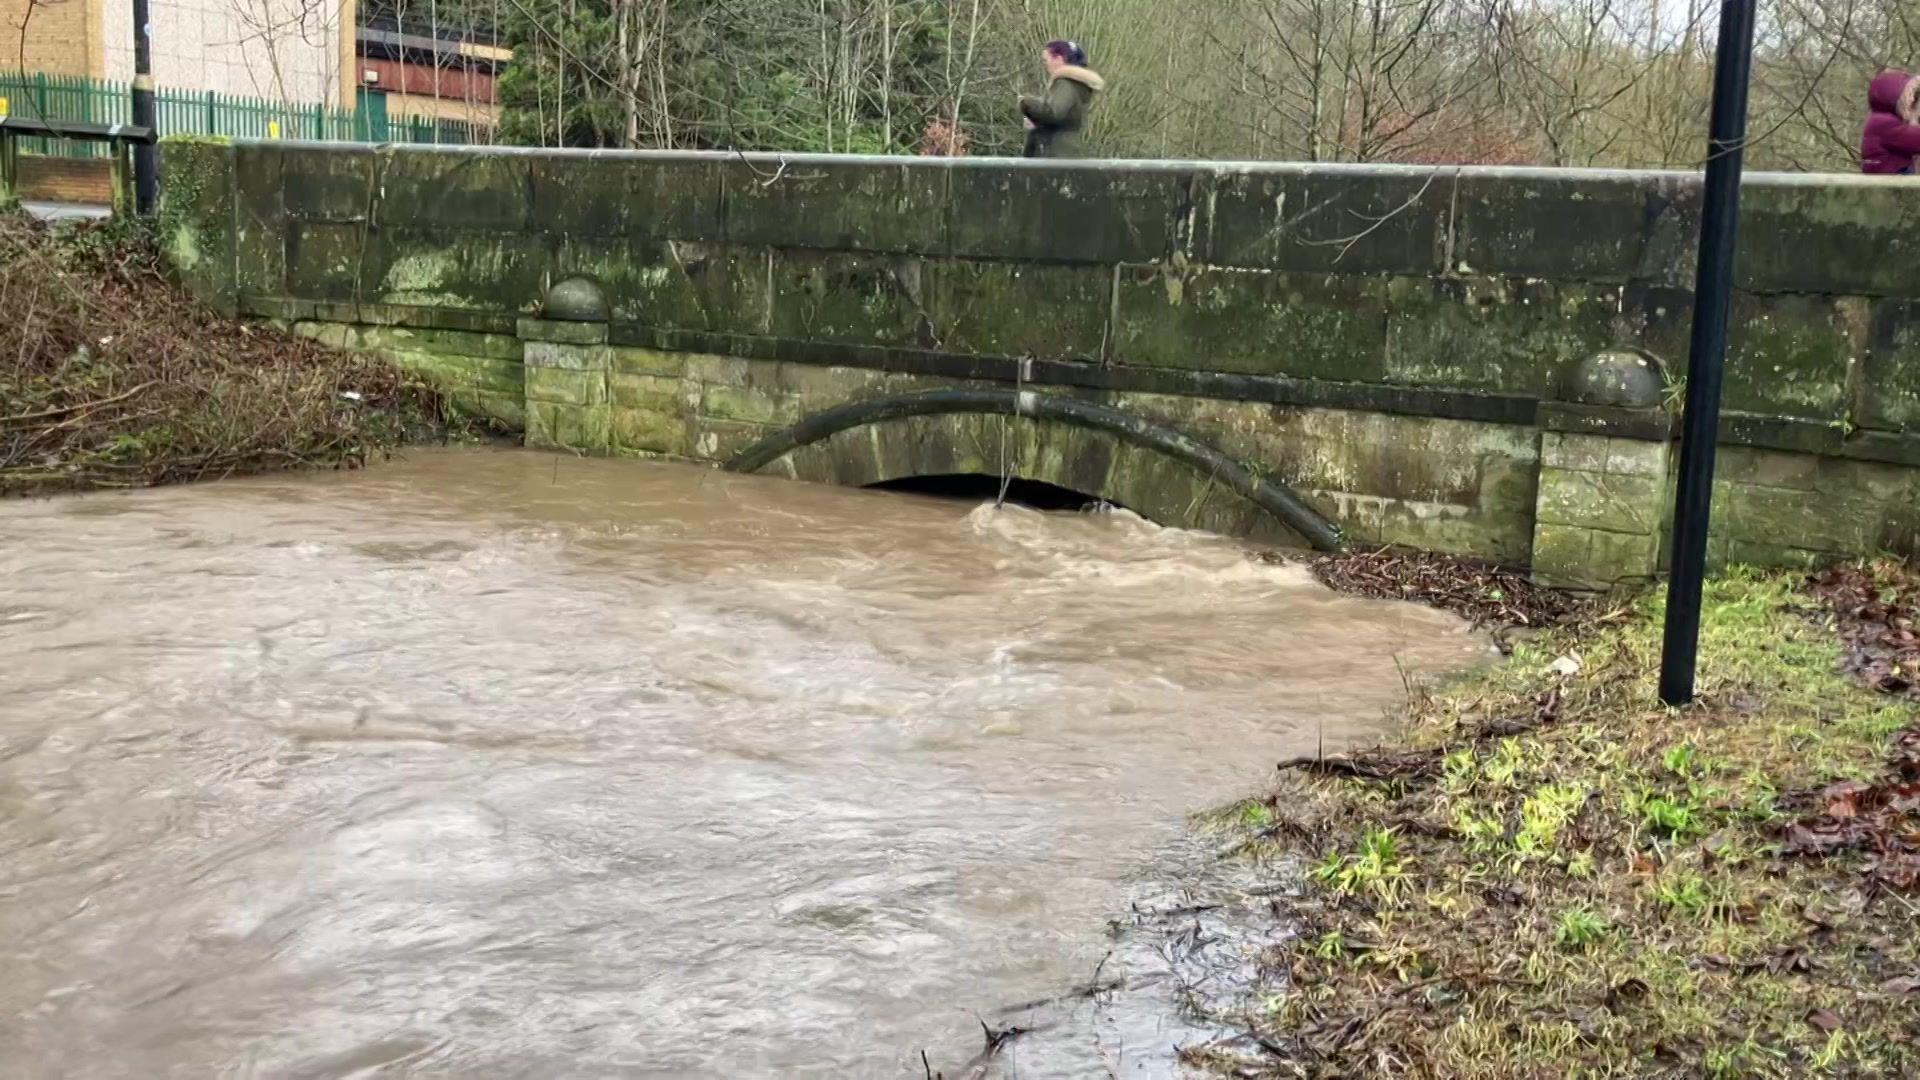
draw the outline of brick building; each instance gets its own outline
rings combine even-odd
[[[293,106],[318,105],[353,108],[359,75],[356,51],[357,0],[150,0],[154,82],[160,87],[257,98]],[[0,66],[39,73],[125,82],[133,76],[133,30],[130,0],[0,0]]]
[[[497,43],[493,30],[453,16],[442,23],[392,0],[369,0],[363,11],[358,32],[360,92],[363,106],[395,120],[414,119],[455,122],[486,132],[496,127],[499,115],[495,81],[513,54]]]

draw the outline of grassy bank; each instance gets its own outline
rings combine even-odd
[[[1234,807],[1210,824],[1250,842],[1227,848],[1310,882],[1304,898],[1282,902],[1275,915],[1299,927],[1299,938],[1267,960],[1292,986],[1232,1018],[1245,1037],[1190,1053],[1228,1075],[1392,1075],[1446,1077],[1920,1075],[1920,853],[1920,737],[1916,725],[1920,577],[1904,564],[1882,563],[1806,577],[1737,573],[1709,585],[1698,708],[1668,711],[1655,698],[1662,603],[1658,594],[1592,610],[1515,646],[1511,660],[1416,699],[1402,745],[1285,770],[1273,795]]]
[[[353,467],[408,442],[441,440],[449,433],[437,395],[377,358],[340,353],[267,328],[220,317],[168,282],[153,238],[141,222],[114,222],[50,228],[23,215],[0,213],[0,496],[82,488],[129,487],[298,467]]]

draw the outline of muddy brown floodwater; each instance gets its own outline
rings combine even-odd
[[[927,1059],[952,1075],[982,1044],[977,1015],[1084,984],[1112,947],[1105,931],[1184,833],[1184,815],[1258,788],[1280,758],[1377,736],[1403,691],[1398,671],[1471,665],[1487,648],[1451,617],[1411,606],[1339,598],[1293,567],[1256,565],[1231,541],[1153,527],[1125,514],[1062,515],[740,477],[666,465],[473,450],[427,452],[363,473],[261,479],[0,506],[0,1075],[13,1076],[919,1076]],[[1168,1071],[1170,1035],[1136,1028],[1098,1057],[1138,1076]],[[1036,1062],[1020,1075],[1073,1074],[1081,1065]]]

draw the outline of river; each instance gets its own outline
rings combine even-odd
[[[1236,543],[1112,514],[1058,514],[736,476],[671,465],[477,449],[424,451],[370,470],[0,504],[0,1076],[922,1076],[925,1059],[949,1074],[981,1047],[979,1015],[1084,983],[1111,949],[1105,929],[1186,835],[1185,815],[1260,788],[1280,758],[1377,738],[1403,692],[1399,668],[1430,672],[1479,662],[1487,645],[1451,617],[1414,606],[1337,597],[1297,567],[1257,563]],[[1120,1051],[1127,1076],[1164,1074],[1168,1049],[1149,1036]]]

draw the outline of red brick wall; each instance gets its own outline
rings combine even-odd
[[[108,205],[111,201],[111,180],[110,163],[106,158],[88,159],[61,158],[22,154],[19,159],[20,198],[26,201],[40,201]]]
[[[495,101],[496,90],[494,76],[485,68],[446,67],[436,73],[432,66],[367,56],[361,60],[363,85],[393,93],[436,96],[442,99],[488,105]],[[377,81],[370,83],[364,82],[367,73],[377,74]]]

